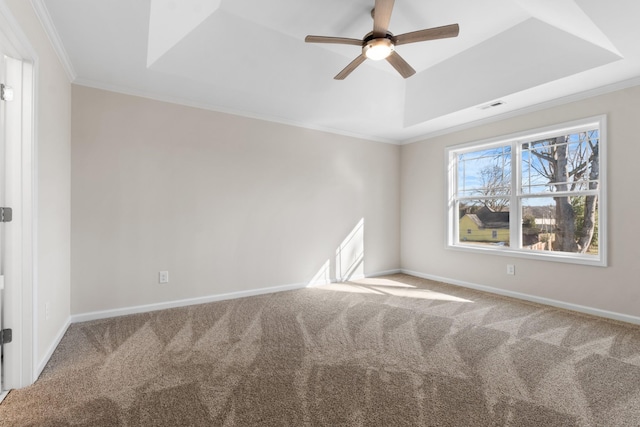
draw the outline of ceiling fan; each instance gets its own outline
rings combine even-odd
[[[371,12],[374,22],[373,31],[365,35],[362,40],[350,38],[317,36],[309,35],[305,38],[305,42],[314,43],[344,44],[361,46],[362,53],[333,78],[337,80],[343,80],[354,70],[367,59],[376,60],[386,59],[405,79],[411,76],[416,72],[395,50],[395,46],[424,41],[446,38],[457,37],[459,33],[459,24],[454,24],[411,32],[395,36],[387,30],[395,0],[375,0],[375,5]]]

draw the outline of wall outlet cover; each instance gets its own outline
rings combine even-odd
[[[169,282],[169,275],[168,271],[160,271],[159,274],[159,282],[160,284],[164,284]]]

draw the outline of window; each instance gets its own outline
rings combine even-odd
[[[448,212],[447,243],[449,248],[606,266],[605,193],[605,117],[599,117],[497,139],[466,144],[447,148],[447,159],[449,168],[447,208]]]

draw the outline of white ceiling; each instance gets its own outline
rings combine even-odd
[[[357,46],[304,43],[307,34],[361,38],[373,28],[370,12],[375,0],[35,0],[37,10],[75,83],[372,139],[400,143],[563,98],[567,99],[612,85],[616,87],[640,83],[640,0],[396,0],[389,30],[396,34],[455,23],[460,25],[459,37],[400,46],[396,49],[418,72],[405,81],[386,61],[367,61],[342,82],[332,78],[361,52]],[[484,109],[480,107],[502,100],[500,107]]]

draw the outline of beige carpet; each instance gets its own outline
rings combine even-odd
[[[72,325],[40,378],[32,387],[12,391],[0,406],[0,426],[414,426],[640,426],[640,327],[632,326],[401,275],[227,301]]]

